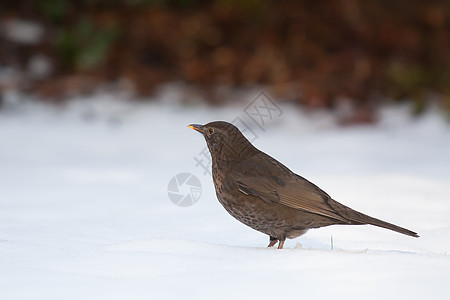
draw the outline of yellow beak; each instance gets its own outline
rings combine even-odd
[[[191,124],[186,127],[188,127],[192,129],[201,133],[204,133],[203,129],[203,125],[195,124]]]

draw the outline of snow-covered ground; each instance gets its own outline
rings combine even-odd
[[[290,106],[281,106],[282,113],[260,128],[245,114],[245,105],[216,109],[199,106],[185,106],[156,103],[125,104],[103,96],[55,108],[36,105],[25,105],[0,111],[0,299],[278,299],[442,299],[448,295],[450,278],[450,126],[436,113],[429,113],[417,119],[410,118],[406,108],[391,108],[380,111],[380,122],[373,126],[339,127],[327,113],[307,113]],[[203,123],[213,120],[233,120],[237,117],[248,125],[255,145],[321,187],[337,200],[358,210],[418,232],[422,236],[416,239],[383,229],[369,226],[334,226],[313,230],[299,238],[287,241],[283,250],[267,249],[268,237],[241,224],[228,215],[216,199],[212,180],[194,159],[207,159],[199,154],[206,147],[203,137],[185,126],[191,123]],[[178,207],[169,200],[167,188],[172,177],[183,172],[194,174],[202,183],[202,193],[198,202],[191,207]]]

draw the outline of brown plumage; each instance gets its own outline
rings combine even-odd
[[[269,248],[279,242],[278,249],[282,248],[286,238],[295,238],[305,233],[308,229],[337,224],[358,225],[369,224],[389,229],[409,236],[418,237],[417,233],[384,221],[371,217],[350,208],[334,200],[326,193],[318,187],[304,178],[294,173],[278,161],[253,146],[234,125],[226,122],[219,121],[201,125],[193,124],[188,126],[204,135],[212,158],[212,174],[218,200],[231,215],[244,224],[270,236]]]

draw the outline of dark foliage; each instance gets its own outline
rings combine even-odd
[[[242,1],[232,0],[198,1],[188,0],[166,1],[134,0],[126,1],[86,0],[78,1],[42,0],[38,1],[3,1],[2,20],[18,18],[33,20],[44,26],[46,35],[38,44],[22,45],[1,37],[0,61],[4,65],[14,65],[24,69],[34,53],[43,53],[52,59],[55,69],[50,77],[35,79],[27,78],[22,89],[31,89],[52,98],[63,98],[70,92],[87,92],[102,83],[128,78],[137,94],[144,95],[152,93],[159,84],[172,81],[182,81],[211,93],[211,101],[222,101],[221,97],[213,92],[215,86],[238,87],[262,83],[271,87],[277,98],[295,101],[310,107],[335,107],[341,98],[350,98],[355,107],[370,108],[374,99],[387,98],[413,100],[418,113],[425,107],[431,93],[439,95],[442,107],[450,108],[450,1],[389,0],[367,1],[346,0],[334,1]]]

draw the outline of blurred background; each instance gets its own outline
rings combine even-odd
[[[178,0],[0,0],[0,288],[2,299],[96,299],[273,299],[281,295],[325,299],[403,299],[446,298],[450,279],[450,46],[450,0],[338,0],[334,1]],[[224,120],[235,123],[253,144],[326,191],[334,199],[357,210],[418,232],[419,240],[371,226],[331,226],[311,231],[297,239],[286,241],[285,250],[267,249],[268,237],[235,221],[217,201],[211,175],[210,157],[203,137],[185,126],[194,123],[204,124],[213,120]],[[196,196],[191,206],[181,207],[179,199],[187,195]],[[176,180],[197,178],[195,185]]]
[[[351,111],[344,121],[357,123],[374,121],[374,109],[382,103],[403,101],[410,102],[412,114],[420,114],[432,103],[448,115],[450,110],[450,2],[446,0],[417,1],[403,0],[358,1],[354,0],[323,1],[185,0],[65,0],[17,1],[5,0],[1,2],[0,19],[0,80],[1,102],[9,101],[5,93],[12,90],[24,95],[31,94],[38,100],[59,103],[75,96],[92,94],[102,88],[111,91],[126,91],[135,98],[151,99],[162,85],[169,83],[181,83],[185,102],[200,100],[214,105],[242,100],[235,91],[262,85],[269,90],[277,101],[288,101],[310,108],[324,108],[335,110],[342,106]]]

